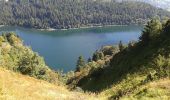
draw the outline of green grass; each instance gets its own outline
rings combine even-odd
[[[162,80],[155,81],[145,85],[141,87],[135,91],[133,91],[135,92],[131,94],[120,99],[123,100],[169,100],[170,98],[170,88],[169,83],[170,85],[170,79],[160,79]]]

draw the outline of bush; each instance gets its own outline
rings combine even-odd
[[[119,48],[116,46],[105,46],[100,50],[103,52],[104,56],[109,55],[113,55],[117,53],[118,51],[119,53]]]
[[[103,52],[99,51],[96,51],[93,55],[92,59],[93,61],[97,61],[104,58],[104,56]]]
[[[163,56],[159,55],[158,56],[153,62],[153,66],[156,67],[153,69],[155,69],[157,74],[156,75],[161,78],[162,77],[166,77],[170,76],[170,56],[167,58]]]

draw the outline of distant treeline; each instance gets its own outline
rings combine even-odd
[[[164,16],[170,16],[170,13],[161,9],[159,9],[148,4],[143,3],[139,2],[115,2],[114,0],[110,1],[98,0],[10,0],[7,2],[0,1],[0,24],[5,25],[14,25],[32,28],[45,28],[43,29],[50,28],[54,28],[58,29],[67,28],[76,28],[89,26],[110,25],[120,25],[139,24],[143,24],[147,22],[152,17],[157,15],[162,18]]]

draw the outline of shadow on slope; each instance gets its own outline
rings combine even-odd
[[[100,92],[107,89],[113,85],[115,84],[119,84],[122,80],[127,78],[128,75],[137,74],[137,78],[139,76],[146,76],[146,78],[145,79],[141,79],[144,81],[150,76],[151,71],[159,69],[157,66],[153,65],[154,62],[159,56],[160,55],[166,58],[168,58],[168,56],[170,53],[170,39],[163,36],[159,36],[161,37],[155,39],[155,40],[148,44],[144,44],[143,42],[140,42],[136,44],[132,47],[129,47],[118,53],[111,59],[110,67],[98,68],[98,70],[91,72],[92,73],[84,77],[79,81],[77,85],[83,89],[83,90],[88,91],[96,92]],[[160,72],[156,72],[156,74],[158,73]],[[142,81],[141,82],[142,85]]]

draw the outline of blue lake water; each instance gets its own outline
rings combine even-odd
[[[14,27],[6,26],[0,28],[0,32],[12,31],[17,33],[24,41],[24,45],[31,46],[34,51],[39,53],[39,55],[44,57],[45,60],[47,65],[53,69],[58,70],[62,70],[65,72],[75,69],[76,65],[77,58],[81,55],[87,60],[95,51],[105,45],[115,45],[119,43],[119,41],[122,41],[123,43],[127,43],[134,40],[137,41],[140,35],[142,30],[142,26],[111,26],[94,28],[78,29],[63,30],[47,31],[42,31],[34,29],[29,29],[18,27]]]

